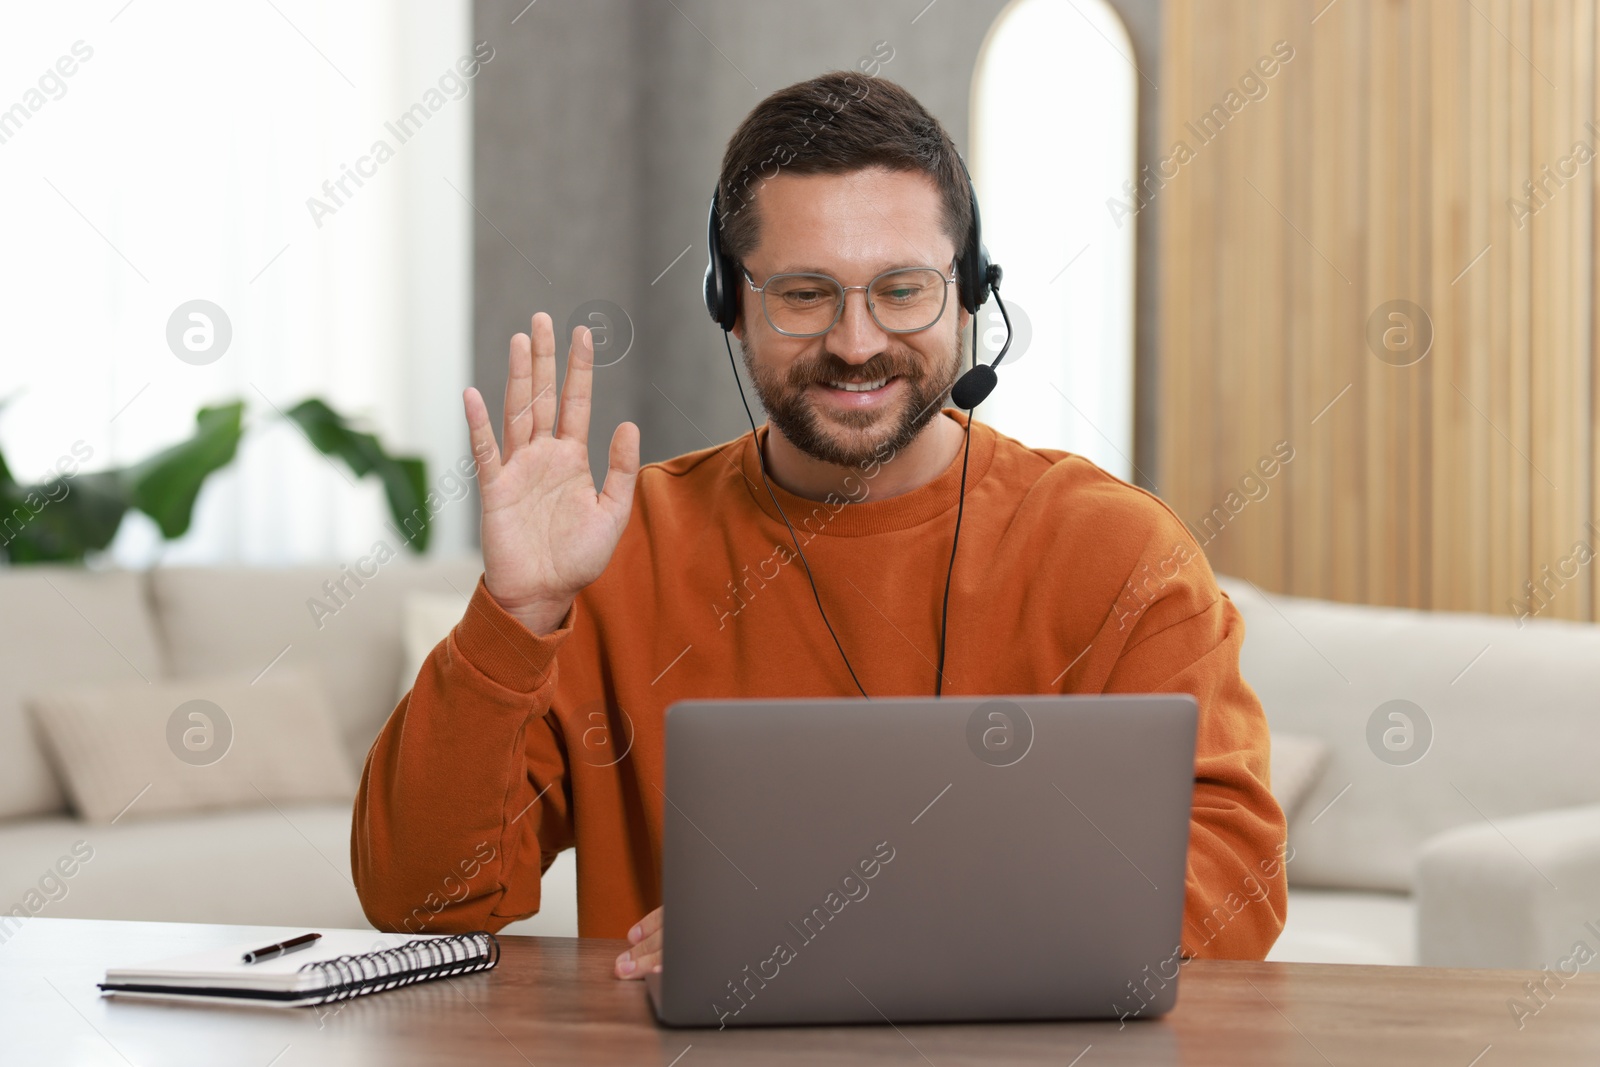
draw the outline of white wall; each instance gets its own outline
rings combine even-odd
[[[227,561],[263,563],[352,558],[384,534],[385,507],[376,481],[353,486],[274,413],[314,394],[361,418],[393,449],[425,454],[432,479],[467,453],[458,394],[468,380],[471,208],[449,184],[470,196],[471,80],[439,93],[442,103],[404,144],[385,128],[472,50],[467,0],[319,4],[306,0],[231,5],[113,0],[90,5],[31,5],[10,11],[0,43],[0,110],[22,105],[0,146],[0,195],[8,207],[0,257],[0,395],[14,398],[0,416],[0,444],[18,480],[37,478],[79,439],[95,451],[89,469],[128,463],[189,434],[199,405],[242,397],[250,430],[235,466],[215,477],[200,499],[190,535],[165,548],[148,519],[130,515],[113,548],[116,563]],[[166,344],[167,321],[179,304],[197,298],[214,301],[232,321],[232,345],[217,361],[198,367],[178,359]],[[383,138],[395,152],[318,225],[306,203]],[[470,497],[438,516],[434,551],[467,547],[476,528]],[[81,40],[77,70],[58,84],[46,73]]]

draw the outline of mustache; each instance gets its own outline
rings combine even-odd
[[[789,373],[789,384],[795,387],[832,382],[861,383],[896,377],[915,379],[922,377],[921,366],[914,361],[880,354],[859,365],[850,364],[830,354],[815,360],[793,366]]]

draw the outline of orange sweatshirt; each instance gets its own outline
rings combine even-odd
[[[541,873],[561,850],[576,848],[580,933],[616,939],[660,901],[664,708],[685,698],[853,697],[858,695],[820,618],[786,529],[763,488],[752,436],[642,468],[629,524],[604,574],[580,594],[557,631],[537,637],[499,608],[480,580],[460,624],[433,651],[368,753],[355,806],[351,859],[364,912],[379,929],[433,932],[499,928],[539,910]],[[1260,959],[1275,941],[1286,913],[1285,819],[1268,788],[1269,738],[1260,702],[1238,672],[1243,623],[1186,527],[1160,499],[1067,452],[1031,449],[977,421],[971,431],[966,505],[951,591],[945,693],[952,695],[1188,692],[1200,707],[1183,947],[1184,954]],[[944,473],[919,489],[888,499],[873,499],[874,461],[832,502],[809,501],[773,487],[800,538],[829,617],[867,692],[873,696],[933,694],[940,613],[961,469],[960,455]]]

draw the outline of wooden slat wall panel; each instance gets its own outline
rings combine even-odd
[[[1366,455],[1377,445],[1364,431],[1367,378],[1376,368],[1365,345],[1367,248],[1373,237],[1365,221],[1372,192],[1363,151],[1369,125],[1373,59],[1367,46],[1370,9],[1363,3],[1312,34],[1331,36],[1342,28],[1350,78],[1343,87],[1335,86],[1333,99],[1346,99],[1345,106],[1334,109],[1343,128],[1339,158],[1326,162],[1343,173],[1350,192],[1338,209],[1346,239],[1338,254],[1350,279],[1344,289],[1325,281],[1334,316],[1331,331],[1351,392],[1334,402],[1328,451],[1338,465],[1334,555],[1336,583],[1328,595],[1336,599],[1361,600],[1366,594],[1368,545],[1364,533]],[[1320,95],[1312,106],[1319,112],[1328,111]]]
[[[1457,319],[1463,332],[1459,342],[1465,355],[1463,380],[1436,388],[1458,428],[1456,436],[1466,467],[1480,476],[1467,479],[1458,518],[1461,524],[1448,539],[1452,546],[1450,579],[1438,578],[1456,590],[1448,604],[1450,610],[1467,609],[1489,601],[1493,568],[1480,565],[1491,551],[1492,526],[1499,519],[1492,510],[1491,461],[1501,450],[1492,447],[1490,426],[1462,403],[1456,387],[1481,405],[1488,403],[1490,351],[1504,351],[1493,347],[1493,291],[1490,268],[1478,257],[1492,247],[1491,229],[1495,221],[1506,215],[1503,166],[1489,145],[1504,143],[1494,140],[1494,115],[1504,102],[1497,97],[1491,70],[1491,28],[1474,12],[1461,16],[1460,34],[1468,57],[1457,85],[1464,106],[1459,120],[1465,141],[1461,162],[1466,178],[1462,208],[1465,218],[1464,265],[1452,277]]]
[[[1287,347],[1284,356],[1288,369],[1285,439],[1295,451],[1291,467],[1300,477],[1280,477],[1274,489],[1284,514],[1285,585],[1313,589],[1324,595],[1332,561],[1328,549],[1331,539],[1324,534],[1333,519],[1333,464],[1328,450],[1314,443],[1328,432],[1325,420],[1310,422],[1345,384],[1333,359],[1338,348],[1332,343],[1326,306],[1311,299],[1321,286],[1312,254],[1286,226],[1286,285],[1288,306],[1312,309],[1310,314],[1286,315]],[[1287,158],[1337,158],[1338,128],[1334,123],[1316,123],[1312,106],[1318,86],[1337,85],[1349,60],[1337,46],[1341,39],[1332,35],[1327,48],[1297,51],[1297,77],[1276,79],[1275,91],[1283,97],[1287,125],[1285,144]],[[1308,239],[1318,247],[1337,249],[1341,238],[1337,206],[1343,189],[1338,168],[1323,168],[1302,181],[1288,181],[1286,213],[1304,221]],[[1307,1],[1283,5],[1289,25],[1305,24],[1313,15]],[[1285,31],[1286,40],[1298,35]]]
[[[1568,239],[1569,276],[1568,281],[1569,362],[1573,383],[1563,398],[1566,408],[1564,419],[1572,435],[1586,445],[1571,452],[1574,461],[1573,498],[1566,512],[1570,524],[1566,551],[1569,556],[1579,539],[1594,547],[1595,543],[1589,520],[1593,509],[1596,471],[1589,442],[1595,431],[1590,398],[1593,389],[1595,340],[1591,326],[1593,309],[1590,296],[1595,265],[1592,251],[1596,244],[1594,202],[1595,182],[1585,180],[1582,171],[1571,186],[1573,218]],[[1574,0],[1573,31],[1566,39],[1570,74],[1571,132],[1575,140],[1588,140],[1600,152],[1600,144],[1585,126],[1600,117],[1592,108],[1596,75],[1593,47],[1597,8],[1584,0]],[[1592,619],[1600,609],[1585,574],[1580,573],[1569,594],[1575,602],[1574,618]],[[1599,159],[1590,168],[1600,167]]]
[[[1464,407],[1453,386],[1472,393],[1472,325],[1462,286],[1467,283],[1450,264],[1465,266],[1482,245],[1467,251],[1467,196],[1472,178],[1469,123],[1472,88],[1466,80],[1475,59],[1466,37],[1466,18],[1478,18],[1467,6],[1443,5],[1432,10],[1432,36],[1438,56],[1461,56],[1462,62],[1437,61],[1432,64],[1429,92],[1432,135],[1429,139],[1429,196],[1421,205],[1429,214],[1429,282],[1425,304],[1441,312],[1434,317],[1434,351],[1419,368],[1429,381],[1429,412],[1433,428],[1426,474],[1435,474],[1439,456],[1467,456],[1470,447],[1468,419],[1461,418]],[[1427,571],[1427,590],[1423,598],[1439,608],[1461,608],[1470,602],[1469,561],[1472,514],[1469,480],[1429,476],[1429,496],[1423,522],[1427,529],[1419,571]],[[1463,522],[1450,523],[1454,514]]]
[[[1530,365],[1530,444],[1528,454],[1535,473],[1531,483],[1531,562],[1536,572],[1559,558],[1560,516],[1563,482],[1569,495],[1572,487],[1561,462],[1559,389],[1562,385],[1562,280],[1565,267],[1562,242],[1568,197],[1551,187],[1547,192],[1548,202],[1530,222],[1530,283],[1532,307],[1530,349],[1535,356]],[[1552,79],[1560,76],[1555,60],[1561,45],[1555,37],[1561,0],[1548,0],[1532,7],[1533,30],[1528,54],[1534,74],[1531,84],[1531,144],[1528,169],[1537,185],[1560,154],[1560,142],[1565,129],[1561,93]],[[1570,598],[1552,594],[1550,612],[1559,615],[1569,604]]]
[[[1365,148],[1369,186],[1368,221],[1373,234],[1367,253],[1368,276],[1362,308],[1375,308],[1401,294],[1407,265],[1406,178],[1402,168],[1404,156],[1400,143],[1406,131],[1402,120],[1409,116],[1409,95],[1403,73],[1408,42],[1404,34],[1403,10],[1399,5],[1379,2],[1373,6],[1367,42],[1372,63],[1368,136]],[[1366,480],[1365,537],[1369,546],[1366,579],[1358,596],[1372,603],[1395,604],[1393,575],[1400,562],[1402,530],[1395,492],[1397,467],[1405,463],[1404,440],[1394,415],[1391,368],[1379,363],[1365,377],[1369,387],[1354,397],[1365,411],[1369,447]]]
[[[1407,20],[1409,124],[1401,146],[1406,155],[1405,195],[1408,257],[1402,291],[1418,303],[1428,306],[1432,267],[1428,237],[1431,176],[1429,147],[1434,137],[1431,84],[1431,4],[1422,3],[1403,6]],[[1429,533],[1427,521],[1431,463],[1432,377],[1426,364],[1389,377],[1400,397],[1398,431],[1405,438],[1405,462],[1399,466],[1400,482],[1396,489],[1403,526],[1403,540],[1396,574],[1391,576],[1394,604],[1429,603],[1429,570],[1425,564],[1424,545]]]
[[[1258,269],[1264,225],[1261,197],[1243,179],[1250,171],[1252,139],[1233,135],[1240,132],[1242,112],[1225,123],[1206,148],[1200,162],[1216,166],[1225,211],[1219,219],[1219,236],[1224,248],[1219,275],[1219,310],[1225,311],[1224,294],[1239,304],[1235,313],[1218,316],[1219,346],[1212,365],[1218,369],[1219,392],[1211,410],[1229,413],[1220,423],[1213,459],[1213,475],[1220,485],[1238,489],[1239,463],[1248,463],[1249,444],[1261,440],[1258,424],[1262,403],[1257,387],[1264,348],[1259,337],[1261,292]],[[1212,32],[1221,45],[1213,53],[1211,101],[1223,100],[1239,75],[1251,45],[1258,39],[1257,14],[1261,0],[1239,0],[1239,33],[1227,19],[1213,18]],[[1259,523],[1230,523],[1222,540],[1259,562]]]
[[[1513,598],[1522,591],[1522,582],[1532,580],[1530,492],[1534,473],[1528,460],[1529,446],[1528,396],[1531,300],[1530,275],[1532,222],[1516,225],[1508,240],[1511,255],[1509,365],[1506,377],[1506,409],[1494,414],[1495,426],[1502,427],[1515,458],[1508,457],[1510,485],[1506,505],[1511,542],[1508,553]],[[1530,176],[1530,93],[1535,74],[1526,59],[1531,33],[1531,11],[1521,0],[1512,0],[1506,12],[1511,94],[1508,124],[1511,194],[1520,198],[1523,184]]]
[[[1475,0],[1291,0],[1170,0],[1162,80],[1164,145],[1189,144],[1195,154],[1162,189],[1162,440],[1159,489],[1200,538],[1215,568],[1276,590],[1350,601],[1508,614],[1527,606],[1543,616],[1594,620],[1600,600],[1600,561],[1572,573],[1574,545],[1600,546],[1597,336],[1596,160],[1560,169],[1578,141],[1600,148],[1589,124],[1600,111],[1598,0]],[[1434,338],[1427,357],[1407,367],[1380,360],[1368,345],[1368,319],[1381,304],[1408,300],[1424,308]],[[1195,126],[1280,39],[1295,55],[1220,131],[1201,138]],[[1295,453],[1258,499],[1245,500],[1240,483],[1281,440]],[[1512,203],[1527,201],[1532,180],[1535,211],[1520,218]]]
[[[1517,181],[1510,155],[1510,113],[1514,104],[1510,82],[1511,46],[1485,22],[1492,18],[1494,26],[1509,26],[1510,0],[1492,0],[1487,19],[1476,19],[1474,29],[1483,44],[1490,83],[1488,106],[1488,142],[1484,150],[1491,196],[1485,206],[1490,222],[1486,255],[1471,272],[1488,276],[1488,291],[1474,290],[1474,298],[1488,304],[1488,337],[1490,348],[1483,392],[1466,392],[1489,415],[1481,422],[1504,428],[1509,407],[1510,339],[1512,335],[1512,219],[1505,209]],[[1496,590],[1514,589],[1520,569],[1512,564],[1512,527],[1517,521],[1506,506],[1510,498],[1510,470],[1515,457],[1496,432],[1486,443],[1488,450],[1488,571],[1491,604]]]
[[[1595,413],[1600,411],[1600,373],[1595,373],[1592,360],[1590,370],[1589,410],[1591,427],[1589,520],[1585,533],[1591,544],[1600,536],[1600,493],[1594,485],[1594,478],[1600,475],[1600,433],[1595,430]],[[1591,256],[1588,264],[1589,274],[1588,295],[1590,352],[1600,337],[1600,270]],[[1595,127],[1600,127],[1600,75],[1591,63],[1588,73],[1591,83],[1591,104],[1587,112],[1594,117]],[[1600,565],[1591,565],[1589,587],[1592,610],[1600,610]],[[1594,55],[1600,55],[1600,18],[1595,18],[1591,12],[1591,32],[1586,38]],[[1594,198],[1590,196],[1591,212],[1600,212]],[[1584,131],[1600,140],[1592,126]],[[1581,49],[1585,41],[1579,40],[1576,45]]]
[[[1268,490],[1256,520],[1241,527],[1263,581],[1277,588],[1285,579],[1284,509],[1264,506],[1271,488],[1252,466],[1271,445],[1285,437],[1288,355],[1286,341],[1286,261],[1290,231],[1277,213],[1289,206],[1285,153],[1280,150],[1286,136],[1284,94],[1271,92],[1271,83],[1262,78],[1262,96],[1248,105],[1235,122],[1248,117],[1258,134],[1240,143],[1248,146],[1243,169],[1260,193],[1246,186],[1240,192],[1247,202],[1257,238],[1249,257],[1254,295],[1248,319],[1255,333],[1252,347],[1256,356],[1244,395],[1248,415],[1240,420],[1241,440],[1267,443],[1232,475],[1237,481],[1248,477],[1247,487],[1260,485]],[[1236,85],[1258,57],[1249,45],[1282,38],[1287,7],[1279,0],[1254,0],[1253,31],[1235,54],[1234,79]]]

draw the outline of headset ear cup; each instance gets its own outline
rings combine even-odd
[[[975,188],[962,160],[963,171],[967,176],[972,223],[960,259],[961,270],[960,287],[963,307],[970,313],[975,314],[980,306],[986,301],[988,294],[987,277],[990,260],[986,247],[982,242],[981,219]]]
[[[977,258],[969,243],[963,250],[960,260],[960,291],[962,307],[969,313],[975,313],[978,307],[977,296],[977,285],[981,275],[978,269]]]
[[[704,276],[703,297],[708,312],[717,325],[725,330],[731,330],[737,321],[738,310],[737,293],[732,284],[732,277],[735,272],[732,263],[722,251],[720,243],[719,191],[714,191],[708,215],[708,262]]]
[[[973,313],[986,302],[990,292],[988,281],[991,261],[986,246],[979,241],[974,274],[976,281],[976,290],[973,297],[974,301]]]
[[[707,310],[713,320],[720,323],[720,287],[718,283],[715,258],[708,262],[704,272],[703,285],[703,299]]]
[[[718,190],[714,190],[708,213],[708,261],[704,276],[703,297],[706,308],[712,319],[721,325],[722,281],[720,274],[720,261],[718,205]]]
[[[733,280],[738,272],[732,262],[725,254],[720,257],[722,267],[721,273],[722,283],[720,287],[721,295],[721,316],[718,322],[727,330],[732,330],[738,321],[739,313],[739,290]]]

